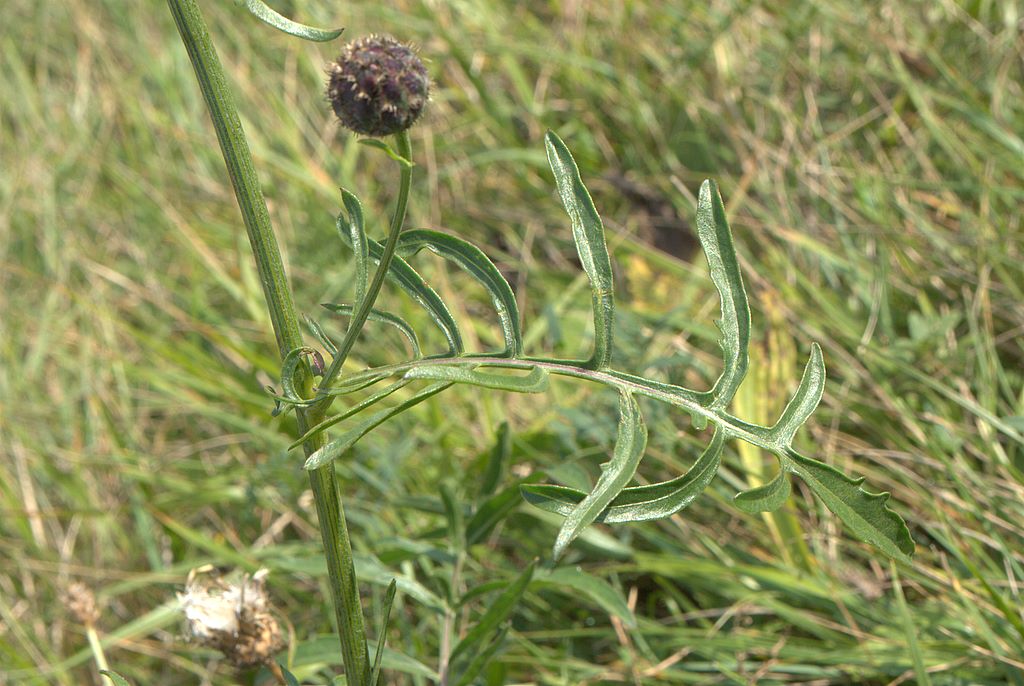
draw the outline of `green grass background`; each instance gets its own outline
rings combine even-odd
[[[770,477],[773,459],[737,442],[729,446],[721,476],[691,508],[664,522],[594,529],[571,549],[563,578],[532,585],[483,684],[1024,684],[1024,358],[1022,6],[1014,2],[758,2],[407,0],[383,3],[294,0],[273,5],[299,21],[348,27],[348,38],[382,30],[419,44],[436,81],[432,109],[413,134],[417,166],[410,224],[448,229],[480,244],[510,278],[521,304],[529,351],[577,355],[588,346],[589,298],[543,155],[543,132],[554,128],[573,151],[607,225],[619,287],[616,367],[705,389],[717,375],[716,298],[690,227],[700,180],[714,176],[722,186],[754,312],[753,367],[734,409],[750,420],[772,421],[794,387],[812,340],[823,345],[830,378],[821,408],[798,440],[802,450],[888,491],[918,544],[914,565],[897,569],[845,533],[835,519],[801,487],[778,514],[748,517],[728,503],[733,493]],[[185,643],[173,600],[191,567],[271,568],[270,589],[294,646],[291,665],[309,683],[328,683],[337,666],[327,594],[314,513],[290,418],[273,419],[263,386],[277,382],[278,362],[241,222],[192,70],[162,2],[5,0],[0,45],[0,683],[98,684],[83,628],[60,602],[69,582],[94,588],[102,611],[98,627],[112,665],[137,685],[253,683],[267,675],[236,675],[213,654]],[[439,483],[470,500],[502,419],[512,426],[512,467],[502,484],[534,471],[569,484],[593,479],[614,436],[614,398],[600,389],[561,380],[541,400],[454,389],[373,433],[339,467],[368,600],[378,599],[391,575],[402,579],[388,644],[435,670],[440,652],[494,597],[488,582],[506,583],[552,544],[558,522],[520,503],[485,540],[464,552],[452,543],[438,494]],[[363,198],[372,233],[381,235],[397,175],[392,162],[338,130],[323,99],[324,66],[338,47],[305,43],[268,29],[226,1],[203,3],[237,97],[301,309],[340,330],[317,303],[350,298],[352,270],[333,226],[343,185]],[[681,473],[708,439],[674,411],[645,402],[652,438],[641,479],[655,481]],[[501,340],[486,295],[428,258],[417,263],[464,323],[469,346],[484,348]],[[393,332],[370,325],[352,364],[380,364],[405,354]],[[381,303],[415,321],[429,348],[441,345],[416,309],[390,290]],[[386,683],[429,685],[423,669],[408,665]]]

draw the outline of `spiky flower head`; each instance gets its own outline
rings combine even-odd
[[[342,125],[359,134],[376,137],[386,136],[408,129],[425,109],[429,96],[430,81],[426,68],[413,49],[389,36],[371,35],[347,44],[336,61],[328,66],[329,80],[326,93]]]

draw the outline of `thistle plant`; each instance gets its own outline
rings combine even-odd
[[[430,79],[413,49],[389,37],[373,36],[350,43],[328,70],[327,96],[341,123],[395,160],[399,178],[396,205],[383,243],[368,237],[360,200],[343,189],[336,232],[352,254],[355,276],[353,300],[324,306],[350,319],[342,340],[332,340],[313,318],[306,319],[310,332],[330,360],[304,339],[257,177],[227,82],[195,0],[168,0],[208,105],[255,256],[282,359],[277,412],[295,412],[300,435],[290,448],[303,448],[319,518],[348,683],[373,686],[379,678],[384,630],[371,663],[346,522],[334,466],[361,438],[396,415],[459,384],[512,393],[544,393],[553,374],[603,385],[617,393],[619,419],[614,449],[590,493],[558,485],[531,484],[520,487],[526,502],[564,518],[551,550],[555,562],[592,523],[623,524],[671,516],[691,504],[716,477],[726,443],[737,438],[773,453],[779,460],[779,473],[765,485],[735,494],[734,505],[748,513],[777,510],[790,496],[792,476],[799,477],[854,534],[893,559],[907,562],[915,549],[904,521],[887,506],[888,495],[864,491],[862,481],[793,449],[794,436],[819,404],[826,383],[822,350],[814,343],[798,387],[777,421],[768,427],[745,422],[727,410],[747,372],[751,314],[718,185],[708,179],[700,186],[695,225],[721,305],[722,372],[709,391],[693,390],[613,368],[614,293],[612,267],[602,222],[570,151],[554,131],[546,133],[544,144],[557,191],[567,214],[580,262],[590,282],[594,330],[592,351],[585,360],[529,355],[525,349],[517,301],[509,284],[483,250],[460,237],[431,229],[407,230],[404,225],[414,162],[408,130],[427,106]],[[715,427],[709,443],[686,472],[665,482],[631,487],[645,450],[648,432],[637,400],[640,396],[667,403],[688,414],[697,428]],[[500,323],[504,346],[494,351],[466,351],[458,324],[443,299],[415,270],[413,262],[426,249],[464,271],[486,290]],[[475,629],[452,648],[442,683],[470,684],[500,641],[494,633],[531,580],[532,564],[503,592]],[[345,374],[341,371],[368,319],[394,326],[408,341],[412,356],[404,361]],[[374,304],[387,280],[425,310],[448,344],[443,352],[425,355],[414,325]],[[292,35],[324,42],[341,34],[292,23],[256,0],[239,0],[256,17]],[[369,391],[339,412],[330,413],[338,398]],[[395,587],[391,584],[382,611],[386,621]]]

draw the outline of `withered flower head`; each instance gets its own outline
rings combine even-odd
[[[79,623],[87,627],[95,625],[100,615],[93,592],[85,585],[79,582],[74,582],[64,592],[62,599],[66,607]]]
[[[206,569],[201,569],[190,572],[185,593],[178,595],[188,622],[188,634],[202,645],[220,650],[231,663],[241,669],[269,663],[283,643],[280,626],[269,610],[269,603],[265,587],[266,569],[261,569],[251,576],[244,575],[239,582],[228,583],[214,576],[200,576]]]
[[[390,36],[372,35],[347,44],[336,61],[328,66],[329,80],[327,90],[328,98],[342,125],[359,134],[376,137],[382,137],[408,129],[417,119],[425,108],[429,98],[430,80],[425,66],[411,47],[402,44]]]

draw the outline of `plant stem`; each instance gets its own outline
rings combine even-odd
[[[351,350],[374,304],[388,273],[405,218],[411,184],[412,168],[407,164],[400,164],[400,184],[395,208],[386,242],[374,276],[363,299],[358,303],[345,336],[331,364],[322,379],[317,397],[319,401],[316,407],[325,413],[332,400],[325,392],[340,374],[341,369]],[[411,143],[407,130],[395,134],[397,153],[406,160],[411,160]]]
[[[196,0],[168,0],[168,5],[190,58],[213,123],[248,235],[282,359],[293,349],[302,346],[303,340],[280,252],[250,152],[226,77]],[[369,663],[364,624],[346,522],[333,466],[329,465],[310,472],[310,480],[316,504],[331,584],[344,664],[349,683],[354,686],[366,683]],[[300,435],[323,418],[323,408],[299,408],[296,414]],[[304,364],[298,376],[304,395],[311,396],[313,378]],[[309,439],[303,446],[308,456],[327,442],[323,433]]]
[[[101,641],[95,627],[91,624],[86,625],[86,632],[89,645],[93,655],[96,667],[99,672],[108,671],[109,667]],[[109,676],[102,675],[101,680],[104,686],[113,686],[114,682]]]

